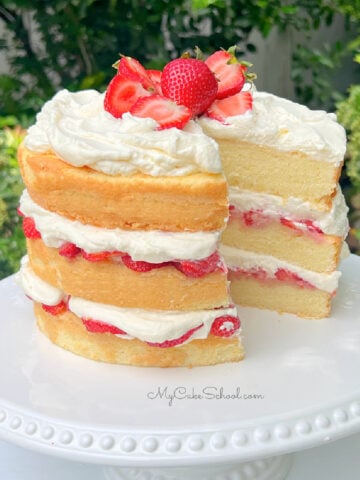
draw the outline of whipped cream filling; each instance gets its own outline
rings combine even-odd
[[[124,338],[135,338],[147,342],[158,343],[179,338],[192,329],[203,325],[191,335],[190,340],[208,338],[212,324],[216,318],[226,315],[238,317],[236,306],[223,307],[211,310],[187,311],[171,311],[149,310],[130,308],[122,308],[110,305],[98,303],[76,297],[70,297],[68,301],[68,309],[80,318],[86,318],[102,322],[125,331],[128,335],[118,335]],[[16,281],[23,289],[27,295],[37,302],[53,306],[66,297],[64,292],[41,280],[32,270],[25,256],[20,269],[16,276]]]
[[[117,174],[128,175],[138,172],[154,176],[178,176],[201,172],[221,173],[221,166],[217,143],[205,135],[200,127],[194,121],[190,121],[183,130],[175,128],[157,130],[158,123],[150,118],[138,118],[126,112],[120,120],[114,117],[103,108],[104,95],[94,90],[86,90],[73,93],[63,89],[46,103],[36,117],[36,123],[29,128],[24,144],[28,149],[38,152],[54,151],[62,160],[76,167],[86,166],[110,175]]]
[[[253,96],[253,109],[242,115],[228,117],[225,124],[205,116],[199,117],[198,122],[207,134],[214,138],[225,138],[243,141],[276,148],[285,151],[300,151],[315,159],[330,162],[337,166],[342,164],[346,148],[346,136],[344,128],[336,121],[336,114],[318,110],[314,111],[305,106],[268,93],[254,91]]]
[[[56,305],[66,298],[66,295],[60,290],[39,278],[33,271],[29,263],[29,259],[26,254],[22,259],[20,269],[15,275],[15,282],[20,285],[28,296],[37,302],[44,303],[44,299],[47,301],[46,305],[52,306]]]
[[[229,187],[229,200],[230,204],[240,211],[259,210],[265,215],[272,217],[284,217],[296,220],[310,220],[326,234],[339,236],[345,238],[349,230],[349,224],[347,216],[348,210],[344,197],[339,186],[338,186],[336,195],[333,200],[330,212],[323,212],[315,209],[313,205],[298,198],[292,197],[285,199],[279,196],[242,190],[233,187]]]
[[[136,261],[141,260],[153,263],[160,263],[173,260],[199,260],[209,256],[217,249],[221,231],[209,232],[179,232],[145,231],[134,231],[118,229],[107,229],[83,224],[78,221],[74,221],[44,209],[32,200],[26,189],[20,198],[20,209],[23,214],[33,219],[37,229],[40,233],[45,244],[49,247],[59,248],[64,242],[71,242],[89,253],[108,251],[119,251],[127,253]]]
[[[298,266],[279,259],[269,255],[260,254],[223,245],[221,245],[220,250],[230,271],[235,271],[239,269],[243,270],[260,269],[264,270],[270,278],[276,278],[275,275],[280,268],[294,273],[318,289],[331,293],[336,291],[341,273],[340,271],[335,271],[329,274],[324,274],[308,270]]]

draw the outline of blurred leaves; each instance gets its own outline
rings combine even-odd
[[[0,158],[0,278],[6,277],[18,269],[20,260],[25,251],[25,241],[22,230],[21,221],[17,213],[19,198],[24,187],[18,167],[16,155],[17,149],[24,136],[24,132],[20,127],[16,126],[17,122],[17,118],[10,116],[5,117],[0,117]]]
[[[61,88],[73,90],[88,88],[103,90],[114,73],[111,66],[121,53],[136,57],[149,68],[161,68],[169,59],[179,56],[184,51],[197,45],[205,54],[212,52],[220,47],[227,48],[231,45],[238,45],[240,55],[256,51],[256,45],[248,41],[251,32],[256,29],[266,38],[275,27],[282,31],[289,27],[303,31],[311,31],[323,24],[331,23],[334,13],[341,7],[347,16],[357,11],[345,2],[302,0],[295,4],[278,0],[258,0],[251,2],[239,0],[157,0],[149,2],[145,0],[57,0],[51,1],[3,0],[0,9],[0,20],[5,28],[4,34],[0,41],[0,49],[6,53],[11,69],[11,75],[0,75],[0,111],[17,115],[22,114],[33,116],[41,104]],[[308,58],[312,69],[315,62]],[[306,60],[303,52],[300,59]]]

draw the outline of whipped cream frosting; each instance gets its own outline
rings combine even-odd
[[[114,117],[103,108],[104,95],[94,90],[86,90],[73,93],[63,89],[46,103],[36,117],[36,123],[29,128],[24,144],[28,149],[38,152],[54,151],[62,160],[76,167],[86,166],[110,175],[115,174],[129,175],[138,172],[155,176],[178,176],[201,172],[221,173],[221,167],[217,143],[205,135],[200,127],[192,120],[182,130],[175,128],[157,130],[158,123],[150,118],[138,118],[126,112],[120,120]]]
[[[336,291],[341,272],[335,271],[329,274],[324,274],[308,270],[269,255],[260,254],[232,247],[221,245],[220,250],[230,271],[232,270],[236,272],[237,269],[249,270],[262,268],[270,277],[274,277],[278,269],[284,269],[294,273],[318,289],[331,293]]]
[[[143,341],[158,343],[179,338],[190,330],[199,326],[204,325],[192,334],[190,340],[208,338],[213,321],[217,318],[224,315],[237,316],[237,310],[235,306],[224,307],[211,310],[187,311],[168,311],[122,308],[90,301],[77,297],[70,297],[68,303],[69,310],[79,317],[96,320],[116,327],[126,332],[128,335],[118,335],[124,338],[136,338]],[[55,305],[67,296],[62,291],[43,281],[33,272],[25,256],[20,270],[16,276],[16,281],[22,287],[26,294],[34,300],[47,305]]]
[[[221,231],[207,232],[164,232],[156,230],[146,231],[136,231],[117,229],[107,229],[83,224],[78,221],[74,221],[44,209],[33,201],[25,189],[20,200],[20,209],[23,214],[33,219],[37,229],[41,234],[43,242],[50,247],[59,248],[64,242],[71,242],[89,253],[108,251],[118,251],[127,253],[136,261],[141,260],[153,263],[159,263],[174,260],[198,260],[208,257],[217,249]]]
[[[276,148],[285,151],[300,151],[315,159],[330,162],[338,166],[342,163],[346,148],[346,136],[344,128],[337,122],[335,114],[317,110],[311,110],[305,106],[268,93],[254,91],[253,96],[253,109],[242,115],[228,117],[225,124],[213,119],[203,116],[198,119],[198,123],[202,126],[205,132],[214,138],[225,138],[243,141]]]
[[[339,186],[338,186],[336,195],[333,200],[330,212],[323,212],[315,209],[313,205],[298,198],[292,197],[285,199],[283,197],[267,194],[259,193],[238,189],[234,187],[229,187],[229,200],[230,204],[240,211],[259,210],[265,215],[273,217],[284,217],[296,220],[310,220],[326,234],[339,236],[345,238],[349,230],[349,224],[347,216],[348,210],[344,197]]]
[[[23,289],[28,296],[37,302],[44,303],[43,299],[46,299],[46,304],[51,306],[56,305],[62,301],[66,297],[62,291],[39,278],[33,271],[29,263],[29,259],[26,254],[22,259],[20,269],[15,275],[15,280]]]

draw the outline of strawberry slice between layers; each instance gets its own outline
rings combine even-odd
[[[50,305],[42,304],[42,306],[43,310],[52,315],[55,316],[59,315],[67,311],[68,307],[67,302],[63,300],[64,301],[62,301],[55,305]]]
[[[84,325],[89,332],[94,333],[109,333],[113,334],[126,335],[126,332],[122,330],[115,326],[104,323],[94,319],[82,317],[81,319]]]
[[[184,274],[189,277],[195,278],[199,278],[210,273],[220,270],[224,270],[225,267],[217,251],[213,253],[213,254],[206,258],[201,260],[193,261],[181,261],[174,263],[175,267]]]
[[[41,233],[37,230],[35,222],[31,217],[24,217],[23,220],[23,231],[26,238],[31,239],[40,239],[41,237]]]
[[[211,334],[222,337],[230,337],[236,333],[240,328],[241,323],[239,318],[235,317],[231,315],[223,315],[223,316],[216,318],[213,323],[211,329]]]

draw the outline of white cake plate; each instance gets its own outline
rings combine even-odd
[[[240,308],[247,354],[244,362],[209,367],[166,369],[127,367],[98,363],[82,358],[56,347],[36,329],[31,303],[22,293],[11,276],[0,282],[0,437],[21,446],[69,459],[106,465],[105,475],[108,480],[177,480],[181,479],[214,480],[280,480],[285,478],[290,466],[290,453],[323,444],[360,431],[360,258],[353,255],[341,264],[343,275],[330,319],[309,321],[256,309]]]

